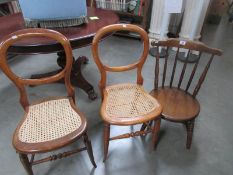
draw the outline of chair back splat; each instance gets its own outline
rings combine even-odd
[[[118,24],[116,25],[112,25],[105,27],[100,31],[102,32],[97,32],[97,33],[93,40],[92,47],[92,51],[94,59],[96,63],[101,74],[101,79],[99,83],[100,90],[103,97],[103,90],[106,86],[106,73],[109,72],[119,72],[128,71],[133,69],[137,69],[137,84],[143,85],[143,78],[141,73],[142,69],[147,57],[149,48],[149,39],[147,33],[141,28],[137,26],[128,24]],[[111,67],[103,64],[100,58],[98,50],[99,46],[99,42],[102,38],[103,37],[108,34],[117,31],[127,31],[134,32],[139,34],[144,44],[143,51],[140,57],[137,62],[128,65],[115,67]]]
[[[1,44],[0,45],[0,53],[1,57],[0,62],[0,66],[3,71],[14,83],[17,87],[20,93],[20,102],[25,110],[28,105],[29,107],[29,102],[27,96],[25,88],[25,86],[32,85],[40,85],[55,82],[64,78],[65,85],[68,93],[68,96],[75,100],[74,96],[75,96],[74,90],[71,84],[70,79],[70,75],[72,67],[73,58],[72,53],[72,49],[70,45],[69,40],[63,35],[57,32],[52,30],[42,29],[25,29],[13,33],[4,38]],[[28,79],[19,77],[15,74],[12,71],[9,66],[7,62],[7,51],[10,46],[19,41],[25,38],[29,38],[30,37],[46,37],[50,38],[56,42],[59,42],[62,46],[66,55],[66,65],[63,70],[58,73],[55,75],[44,78],[38,79]]]
[[[195,86],[194,90],[190,94],[195,98],[199,91],[203,82],[204,82],[207,73],[214,57],[216,55],[220,56],[222,53],[222,51],[218,49],[211,48],[204,44],[200,42],[186,41],[182,41],[175,39],[169,39],[165,41],[160,41],[154,44],[159,47],[157,47],[156,63],[155,68],[155,72],[154,89],[156,90],[160,87],[164,88],[166,85],[165,86],[166,81],[168,66],[168,60],[172,58],[173,54],[169,56],[169,50],[173,49],[175,51],[173,64],[171,70],[170,81],[168,81],[168,85],[170,88],[175,87],[177,87],[177,89],[182,89],[181,85],[184,79],[185,75],[188,76],[187,70],[186,72],[188,60],[190,56],[193,51],[197,51],[198,53],[197,59],[188,78],[187,85],[183,88],[186,93],[188,93],[189,89],[197,70],[200,60],[204,53],[208,55],[210,55],[210,57],[200,77]],[[166,50],[165,58],[163,66],[162,80],[161,87],[159,84],[160,60],[159,49],[161,48],[165,48]],[[189,51],[187,51],[187,55],[179,73],[177,69],[178,65],[178,59],[181,49],[185,49]],[[174,83],[174,80],[177,72],[179,74],[179,78],[176,86]]]

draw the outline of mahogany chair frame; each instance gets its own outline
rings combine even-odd
[[[103,101],[102,106],[106,106],[106,102],[103,98],[108,95],[105,90],[106,86],[106,80],[107,72],[123,72],[135,69],[137,69],[137,84],[142,86],[143,82],[143,78],[141,72],[144,64],[148,55],[149,47],[149,39],[147,33],[141,28],[135,25],[129,24],[115,24],[113,25],[107,26],[99,30],[96,34],[93,40],[92,45],[92,52],[95,63],[96,63],[101,75],[101,78],[99,84],[101,95]],[[116,32],[118,31],[128,31],[138,33],[141,37],[141,39],[144,43],[142,55],[140,57],[137,62],[128,65],[122,66],[116,66],[112,67],[102,63],[100,58],[98,49],[99,47],[99,43],[103,36],[107,35],[107,34]],[[160,114],[162,110],[161,105],[155,113],[151,114],[150,121],[155,121],[153,127],[150,125],[146,131],[138,131],[130,133],[124,134],[114,137],[110,138],[110,125],[126,126],[140,124],[148,122],[148,118],[146,119],[142,117],[138,117],[136,120],[132,121],[129,119],[114,119],[110,120],[104,117],[107,112],[102,107],[100,112],[102,118],[104,122],[104,134],[103,138],[104,144],[104,161],[106,160],[108,152],[109,142],[113,140],[145,135],[152,132],[153,137],[152,142],[153,149],[157,142],[157,134],[159,130]]]
[[[195,115],[187,117],[183,117],[181,118],[173,116],[175,112],[172,114],[167,115],[165,110],[167,109],[171,111],[185,110],[183,106],[179,106],[179,109],[173,109],[175,105],[173,103],[169,106],[163,106],[164,111],[162,113],[162,118],[169,121],[181,123],[185,124],[187,131],[187,135],[186,148],[190,149],[191,146],[195,119],[198,115],[200,110],[200,106],[198,101],[197,101],[196,97],[206,77],[207,73],[215,55],[222,56],[222,51],[218,49],[208,47],[208,46],[203,43],[199,42],[191,41],[183,41],[176,39],[167,39],[169,40],[155,42],[151,44],[157,47],[156,63],[155,68],[155,73],[154,88],[150,94],[156,98],[160,102],[166,99],[159,99],[159,94],[162,90],[164,92],[163,96],[169,95],[178,97],[181,94],[187,99],[194,101],[195,105],[196,106],[190,109],[191,113],[195,113]],[[190,88],[199,64],[199,62],[203,53],[210,55],[210,57],[193,91],[194,92],[189,92]],[[192,71],[188,79],[187,84],[183,90],[181,86],[186,72],[186,70],[189,56],[192,51],[198,51],[199,54],[197,62],[193,65]],[[178,56],[180,49],[187,49],[188,53],[186,59],[186,60],[183,64],[178,83],[178,86],[174,85],[174,81],[177,65]],[[171,49],[176,50],[175,56],[174,63],[172,67],[172,73],[170,77],[170,82],[168,82],[168,86],[165,85],[167,74],[168,64],[169,54],[169,49]],[[166,54],[164,62],[164,66],[160,64],[160,60],[159,49],[161,47],[166,49]],[[163,67],[162,78],[162,85],[159,85],[159,78],[160,66]],[[172,94],[168,94],[165,90],[174,90]],[[145,130],[147,124],[143,124],[141,130]],[[179,101],[174,102],[179,104]],[[163,103],[160,104],[163,105]]]
[[[88,138],[87,131],[87,122],[84,116],[75,105],[75,93],[70,81],[70,75],[72,67],[73,60],[72,49],[70,45],[69,40],[63,35],[58,32],[52,30],[44,29],[24,29],[11,34],[3,39],[0,45],[0,67],[10,80],[15,84],[18,89],[20,93],[20,102],[26,114],[16,129],[14,134],[13,141],[13,145],[19,155],[21,161],[25,169],[29,175],[33,175],[32,166],[34,165],[45,162],[63,158],[72,155],[81,151],[87,150],[89,156],[92,163],[95,168],[96,166],[93,154],[91,143]],[[25,86],[38,85],[46,84],[55,82],[62,79],[64,79],[66,89],[68,93],[67,99],[68,98],[72,107],[75,111],[80,116],[81,120],[81,125],[78,129],[71,133],[61,138],[39,143],[25,143],[20,141],[18,137],[19,132],[19,128],[26,118],[26,115],[29,109],[30,104],[27,96]],[[64,68],[59,72],[55,75],[39,79],[28,79],[19,77],[13,73],[7,62],[7,51],[10,46],[20,40],[32,37],[47,37],[58,42],[63,46],[66,57],[66,64]],[[85,147],[80,148],[44,158],[40,160],[34,160],[35,154],[40,153],[44,153],[59,149],[68,145],[74,142],[82,137],[84,142]],[[60,99],[58,98],[50,98],[33,104],[36,104],[53,99]],[[32,157],[29,160],[29,155]]]

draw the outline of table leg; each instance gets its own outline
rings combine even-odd
[[[81,56],[77,58],[77,60],[74,59],[74,60],[71,73],[71,82],[73,86],[76,86],[80,88],[85,91],[88,95],[89,99],[94,100],[98,97],[97,96],[92,85],[84,78],[82,74],[81,69],[82,64],[87,64],[88,62],[88,58],[84,56]],[[47,73],[44,74],[32,75],[31,78],[40,78],[48,76],[51,76],[56,74],[64,68],[66,60],[65,58],[65,54],[64,52],[60,52],[56,54],[58,55],[58,59],[57,57],[57,63],[62,69]],[[59,81],[59,83],[64,83],[63,79],[62,81]]]
[[[76,86],[84,90],[88,95],[89,99],[93,100],[97,98],[97,96],[92,85],[86,80],[82,74],[81,70],[82,64],[87,64],[89,60],[88,59],[88,58],[84,56],[81,56],[77,58],[77,60],[74,59],[74,62],[72,67],[71,76],[71,82],[73,86]],[[59,52],[57,61],[58,65],[62,68],[64,68],[65,64],[65,53],[63,52]]]

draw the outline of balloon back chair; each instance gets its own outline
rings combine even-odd
[[[155,73],[154,88],[150,94],[158,100],[163,107],[162,118],[169,121],[181,123],[185,124],[187,131],[187,135],[186,148],[190,149],[192,141],[193,132],[195,119],[198,115],[200,111],[200,105],[196,97],[204,81],[210,66],[215,55],[221,55],[222,51],[217,49],[211,48],[204,44],[200,42],[188,41],[181,41],[177,39],[167,39],[169,40],[156,42],[152,44],[157,47],[158,55],[157,53],[156,60]],[[187,65],[189,57],[193,51],[199,53],[196,61],[194,65]],[[187,52],[186,60],[178,66],[178,58],[179,54],[182,49],[185,49]],[[197,69],[201,59],[208,59],[205,67],[203,71],[197,71]],[[161,48],[165,48],[166,51],[165,58],[160,59],[159,50]],[[168,53],[170,49],[176,50],[173,55]],[[144,130],[146,128],[146,124],[144,124],[141,130]],[[162,76],[160,80],[160,78],[160,71]],[[187,81],[184,84],[184,78]],[[190,70],[188,73],[188,69]]]
[[[9,35],[4,38],[0,45],[0,67],[7,76],[17,87],[20,93],[20,102],[25,112],[24,117],[18,125],[13,136],[13,145],[16,150],[25,169],[29,175],[33,175],[32,167],[33,165],[66,157],[81,151],[87,150],[92,163],[96,167],[93,155],[91,143],[88,138],[87,131],[87,122],[84,116],[75,105],[75,93],[70,81],[70,75],[73,60],[72,51],[69,41],[65,36],[55,31],[43,29],[23,29],[25,30],[18,31]],[[40,37],[47,37],[54,40],[63,46],[66,56],[66,64],[63,70],[55,75],[49,77],[38,79],[30,79],[22,78],[13,73],[7,62],[7,51],[9,47],[20,40],[33,37],[33,38]],[[68,93],[68,97],[52,97],[48,99],[44,99],[30,104],[27,96],[25,87],[32,85],[39,85],[51,83],[63,79],[64,79],[66,89]],[[35,154],[53,151],[66,146],[81,138],[83,138],[85,146],[81,148],[50,156],[39,160],[35,160]]]
[[[98,31],[93,40],[92,47],[92,51],[95,63],[96,63],[101,74],[101,79],[99,83],[99,86],[102,98],[102,104],[100,112],[104,123],[104,161],[106,160],[108,152],[109,142],[113,140],[126,138],[144,135],[148,133],[152,133],[153,137],[152,141],[154,147],[157,141],[157,135],[159,128],[156,126],[160,126],[157,121],[160,117],[161,112],[162,108],[158,102],[144,90],[142,86],[143,82],[143,78],[141,73],[143,66],[148,54],[149,42],[148,36],[146,32],[141,28],[135,25],[125,24],[115,24],[103,28]],[[144,44],[144,46],[142,54],[138,61],[129,65],[113,67],[103,64],[100,58],[98,49],[99,47],[99,42],[103,36],[117,31],[127,31],[134,32],[139,34]],[[106,86],[106,80],[107,72],[122,72],[131,70],[133,69],[137,69],[137,83],[133,84],[128,83],[111,85],[112,86]],[[121,135],[110,138],[110,125],[126,126],[140,124],[151,121],[155,121],[153,128],[151,127],[146,131],[139,131],[131,133]]]

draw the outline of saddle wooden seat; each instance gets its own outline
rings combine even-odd
[[[171,121],[180,121],[189,120],[193,119],[193,117],[198,115],[200,111],[200,105],[197,99],[193,98],[191,95],[180,89],[167,87],[163,87],[165,88],[158,88],[158,90],[152,90],[149,94],[156,98],[163,107],[162,115],[167,119]]]
[[[169,40],[160,41],[151,44],[157,47],[156,63],[155,68],[155,73],[154,88],[150,94],[157,99],[162,106],[163,106],[162,119],[169,120],[169,121],[182,123],[186,125],[187,133],[187,138],[186,147],[188,150],[191,146],[194,126],[195,119],[198,115],[200,111],[200,105],[196,97],[204,81],[210,66],[215,55],[221,55],[222,51],[218,49],[211,48],[201,42],[189,41],[183,41],[176,39],[167,39]],[[192,66],[187,64],[190,56],[193,52],[198,53],[196,61]],[[179,63],[178,58],[181,52],[187,52],[184,63]],[[207,63],[203,70],[198,69],[199,64],[202,59],[207,59]],[[165,49],[165,58],[160,58],[160,54],[159,49]],[[145,130],[148,124],[144,124],[140,130]],[[180,75],[178,80],[175,81],[177,74]],[[187,68],[192,69],[189,74]],[[197,71],[201,72],[200,76],[196,73]],[[160,77],[160,72],[162,73],[162,77]],[[194,87],[191,88],[192,83]],[[209,55],[211,57],[208,59]],[[187,81],[185,84],[185,79]]]

